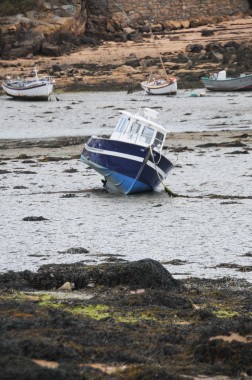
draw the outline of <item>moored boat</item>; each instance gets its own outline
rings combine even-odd
[[[176,78],[172,77],[168,77],[165,66],[160,53],[157,48],[155,41],[155,39],[151,28],[150,26],[150,31],[155,48],[159,57],[160,62],[164,73],[161,77],[157,79],[153,77],[151,73],[149,80],[141,82],[141,86],[144,90],[147,93],[153,95],[176,95],[177,93],[177,82]]]
[[[147,81],[141,82],[141,86],[148,94],[157,95],[176,95],[177,93],[177,81],[176,79],[172,77],[173,78],[161,79],[157,79],[159,80],[154,79],[150,81]]]
[[[252,90],[252,74],[242,74],[238,77],[228,77],[226,72],[227,71],[223,70],[217,73],[216,73],[209,77],[202,77],[201,80],[207,90],[212,91],[245,91]]]
[[[53,78],[49,76],[41,78],[38,77],[37,71],[35,68],[35,77],[26,79],[18,79],[14,80],[8,79],[3,82],[2,87],[6,94],[13,98],[26,100],[47,100],[53,91],[54,83],[55,82]]]
[[[92,136],[85,145],[81,155],[81,160],[87,165],[95,170],[105,178],[104,185],[108,188],[124,194],[140,193],[155,190],[158,186],[166,177],[169,171],[173,168],[173,164],[162,152],[166,136],[168,132],[164,127],[156,123],[154,119],[158,117],[158,112],[149,108],[145,108],[142,116],[139,111],[136,115],[126,111],[121,111],[121,116],[110,138]]]

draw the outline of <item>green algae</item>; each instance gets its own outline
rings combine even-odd
[[[113,318],[116,322],[121,323],[136,323],[140,321],[157,321],[157,319],[152,313],[136,312],[130,312],[110,310],[109,306],[101,304],[91,305],[91,304],[83,306],[79,305],[72,307],[67,306],[63,302],[56,299],[49,295],[45,294],[40,297],[39,307],[46,307],[59,308],[66,312],[71,313],[72,315],[85,317],[96,320],[100,320],[109,318]]]
[[[139,315],[136,315],[136,313],[128,312],[126,313],[123,314],[125,315],[113,315],[113,317],[117,322],[124,323],[136,323],[140,321],[157,321],[157,318],[153,315],[148,314],[144,313],[140,313]]]
[[[71,314],[90,318],[96,320],[100,320],[109,318],[113,318],[116,322],[121,323],[136,323],[142,320],[149,321],[156,321],[156,318],[152,315],[144,313],[138,313],[140,314],[129,312],[121,312],[111,310],[107,305],[97,304],[99,305],[76,306],[73,308],[63,307],[64,310],[71,313]]]
[[[67,309],[67,311],[68,311],[74,315],[80,315],[91,318],[92,319],[99,320],[104,319],[110,317],[109,311],[109,307],[105,305],[97,304],[99,305],[90,305],[82,307],[83,306],[77,306],[71,309]]]
[[[111,309],[109,306],[101,304],[91,305],[93,304],[85,305],[78,305],[71,307],[68,306],[64,300],[58,298],[53,295],[46,293],[39,294],[37,293],[31,294],[21,293],[8,294],[1,298],[7,300],[27,301],[36,302],[38,306],[44,309],[51,308],[58,309],[76,316],[84,317],[96,320],[100,320],[108,318],[112,318],[115,322],[122,323],[128,323],[133,324],[137,323],[141,321],[154,321],[158,323],[164,323],[163,318],[159,319],[155,314],[155,312],[144,312],[141,310],[135,310],[134,312],[122,310],[114,309],[116,308]]]
[[[42,307],[48,307],[59,308],[63,308],[63,306],[59,300],[57,300],[52,296],[48,294],[43,294],[39,296],[39,306]]]
[[[239,313],[234,311],[222,310],[216,310],[218,311],[213,311],[213,313],[216,317],[221,318],[231,318],[237,316],[239,316]]]
[[[50,302],[54,300],[55,299],[52,295],[48,294],[43,294],[39,296],[39,297],[41,301],[42,302],[46,302],[44,303],[49,302]]]

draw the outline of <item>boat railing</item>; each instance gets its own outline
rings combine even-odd
[[[37,79],[38,78],[31,79],[14,79],[16,80],[8,79],[3,81],[3,84],[9,85],[10,86],[22,88],[25,87],[31,87],[38,84],[54,84],[55,82],[55,80],[50,76],[41,78]]]

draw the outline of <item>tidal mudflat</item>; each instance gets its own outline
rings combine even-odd
[[[46,263],[71,263],[77,261],[96,263],[114,259],[131,260],[150,258],[160,261],[177,278],[192,276],[204,278],[219,278],[225,276],[233,276],[251,281],[251,212],[251,126],[249,101],[250,93],[230,94],[209,94],[203,97],[190,97],[190,91],[181,90],[176,97],[149,97],[140,92],[129,94],[124,92],[94,93],[66,93],[54,95],[50,102],[20,102],[1,97],[0,163],[1,177],[1,214],[0,228],[3,238],[0,271],[34,269]],[[106,193],[103,189],[100,177],[78,160],[84,143],[90,134],[110,134],[117,120],[120,109],[138,110],[140,106],[153,108],[160,112],[161,123],[171,131],[167,141],[167,154],[175,166],[164,183],[174,192],[183,197],[169,198],[161,186],[158,192],[128,197]]]
[[[63,94],[45,105],[14,102],[0,97],[3,124],[0,131],[0,168],[2,253],[0,260],[1,378],[6,379],[101,379],[203,379],[248,379],[252,377],[251,358],[251,287],[252,279],[251,200],[251,151],[252,133],[247,94],[221,96],[191,97],[184,91],[175,98],[144,98],[139,94],[95,94],[77,94]],[[81,163],[79,159],[83,144],[91,133],[109,135],[120,108],[136,108],[140,100],[145,106],[157,108],[171,132],[167,141],[167,153],[175,166],[165,183],[178,197],[169,197],[162,186],[156,193],[126,196],[107,193],[103,188],[100,177]]]
[[[125,196],[110,194],[104,191],[100,177],[81,163],[79,156],[86,137],[48,139],[42,140],[1,140],[1,211],[4,216],[1,220],[1,234],[5,237],[2,244],[3,254],[0,261],[1,271],[30,269],[35,270],[45,263],[71,263],[77,261],[93,263],[115,260],[132,260],[150,258],[160,261],[177,278],[193,276],[204,278],[217,278],[228,276],[247,279],[252,282],[251,263],[251,167],[250,158],[252,132],[220,131],[216,132],[196,132],[172,133],[167,143],[167,153],[175,164],[175,168],[166,181],[166,185],[180,197],[170,198],[161,186],[158,192],[148,194]]]

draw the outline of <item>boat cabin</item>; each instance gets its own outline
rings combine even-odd
[[[227,79],[226,75],[226,71],[224,70],[221,71],[217,73],[214,73],[211,77],[210,75],[210,79],[217,80],[225,80]]]
[[[139,114],[134,115],[126,111],[121,111],[121,116],[110,138],[110,139],[132,143],[138,145],[148,146],[151,145],[158,150],[161,151],[165,140],[166,135],[168,131],[160,125],[156,123],[151,119],[158,117],[158,112],[148,108],[144,108],[144,116],[138,115]]]

